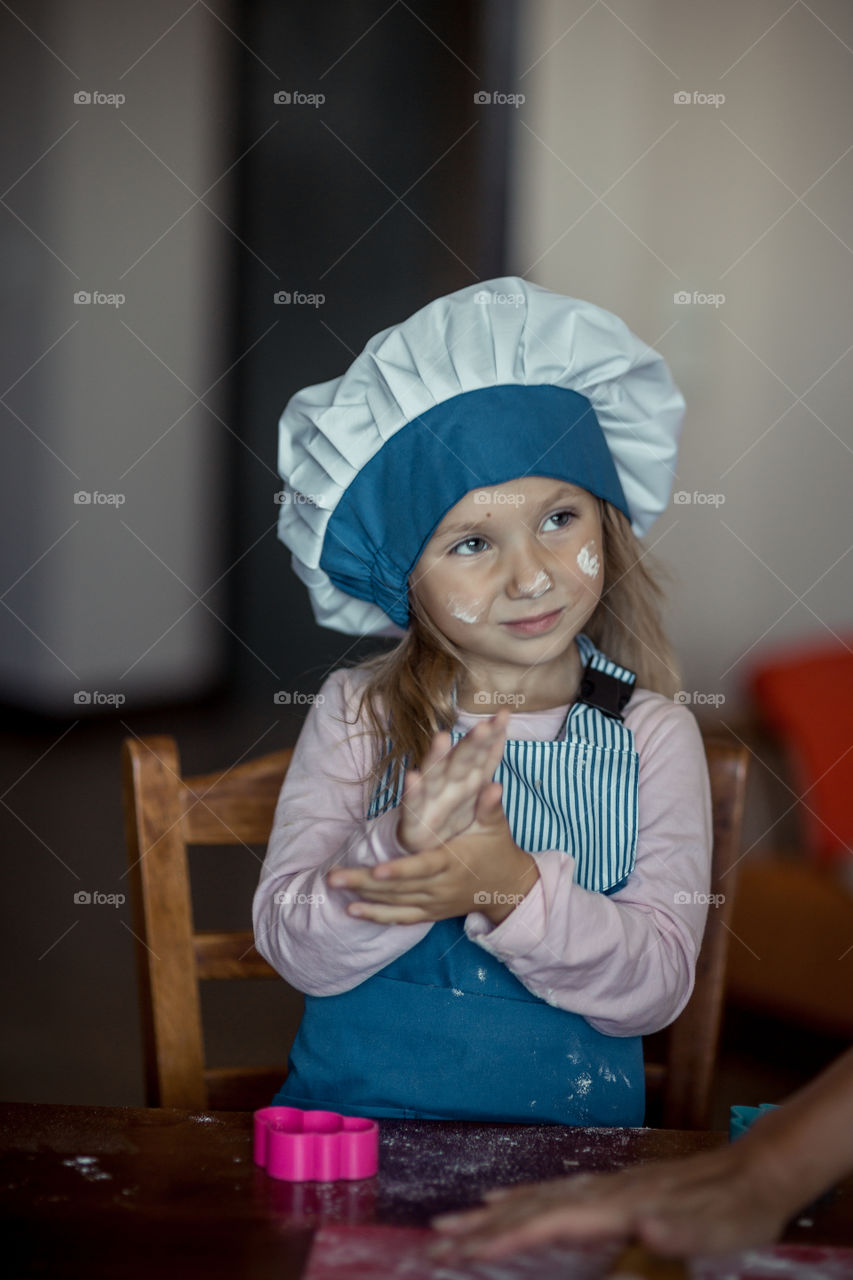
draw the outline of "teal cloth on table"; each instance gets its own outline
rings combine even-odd
[[[769,1104],[765,1103],[755,1106],[733,1105],[730,1110],[729,1139],[733,1141],[742,1136],[757,1119],[761,1115],[776,1108],[776,1104]]]

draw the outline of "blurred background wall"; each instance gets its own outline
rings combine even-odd
[[[274,696],[315,691],[331,669],[380,647],[319,630],[275,530],[277,416],[294,390],[339,375],[371,335],[442,293],[500,274],[517,274],[612,309],[667,359],[689,405],[672,503],[645,541],[673,573],[667,619],[683,665],[685,694],[702,722],[746,734],[749,663],[786,641],[833,637],[849,649],[853,576],[848,517],[853,441],[848,410],[853,324],[850,121],[853,12],[842,0],[699,3],[556,0],[293,0],[155,0],[144,6],[98,0],[37,0],[0,9],[3,288],[0,648],[2,835],[8,882],[2,936],[6,1041],[0,1089],[9,1098],[139,1104],[142,1076],[129,908],[75,904],[80,889],[126,895],[118,748],[126,734],[173,733],[187,773],[215,770],[295,741],[303,712]],[[300,1004],[282,982],[205,994],[210,1058],[229,1058],[236,1037],[248,1062],[283,1056]],[[244,927],[264,849],[192,853],[197,926]],[[798,836],[796,803],[771,757],[754,756],[744,849]],[[832,1051],[831,1041],[810,1039],[767,1085],[791,1086]]]
[[[850,405],[853,329],[853,159],[849,134],[853,12],[848,4],[719,3],[711,7],[664,0],[614,6],[539,0],[524,6],[518,41],[516,85],[527,101],[513,116],[508,266],[513,271],[613,310],[668,360],[688,403],[672,505],[645,539],[678,575],[669,610],[670,628],[685,665],[686,692],[722,695],[735,714],[755,650],[817,635],[830,640],[850,629],[853,570],[847,513],[853,461]]]
[[[235,65],[218,24],[201,10],[177,23],[166,38],[154,40],[179,14],[174,5],[35,3],[3,16],[4,205],[0,224],[4,257],[3,434],[2,505],[5,607],[0,613],[0,692],[11,704],[64,717],[118,695],[129,705],[198,694],[224,673],[227,634],[212,612],[223,607],[222,583],[206,594],[225,568],[227,430],[222,424],[221,375],[230,363],[234,338],[231,234],[233,184],[218,184],[234,144]]]

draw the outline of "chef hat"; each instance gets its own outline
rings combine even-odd
[[[625,512],[639,537],[668,503],[685,403],[661,356],[636,337],[618,317],[590,303],[554,293],[517,277],[505,277],[468,287],[431,302],[409,318],[376,334],[341,377],[302,389],[290,399],[280,419],[278,469],[284,481],[277,536],[291,549],[293,570],[308,587],[315,618],[319,625],[349,634],[403,635],[409,624],[407,580],[440,520],[468,492],[530,475],[552,477],[578,485]]]

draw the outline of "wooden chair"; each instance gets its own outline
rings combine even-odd
[[[280,788],[293,751],[276,751],[227,771],[183,778],[176,743],[172,737],[125,738],[122,749],[123,789],[143,1032],[147,1105],[193,1109],[251,1109],[268,1104],[287,1074],[285,1065],[266,1068],[205,1068],[199,980],[278,976],[254,949],[252,931],[217,933],[194,932],[186,846],[267,842]],[[728,936],[727,924],[731,914],[747,764],[746,748],[706,737],[714,816],[713,893],[725,893],[725,905],[710,910],[692,998],[675,1023],[665,1033],[665,1057],[645,1068],[650,1094],[661,1093],[663,1125],[674,1128],[706,1128],[721,1018]]]
[[[703,735],[709,774],[712,803],[713,839],[711,894],[723,897],[721,904],[709,908],[707,923],[697,964],[694,989],[688,1004],[671,1026],[647,1043],[646,1082],[650,1107],[657,1104],[663,1128],[705,1129],[710,1122],[711,1094],[720,1035],[726,984],[726,971],[739,868],[739,850],[749,756],[747,748],[726,738]],[[662,1051],[657,1062],[650,1048],[661,1044]]]
[[[286,1076],[286,1065],[263,1068],[205,1068],[199,980],[279,977],[254,948],[252,929],[227,933],[194,931],[187,852],[187,845],[229,845],[266,843],[271,829],[275,806],[293,750],[285,748],[220,773],[181,778],[177,745],[170,735],[125,739],[122,748],[123,794],[143,1038],[147,1106],[193,1109],[254,1109],[268,1104]]]

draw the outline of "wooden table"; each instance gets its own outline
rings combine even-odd
[[[3,1271],[14,1278],[28,1276],[163,1280],[173,1277],[295,1280],[302,1274],[315,1226],[329,1224],[425,1225],[433,1213],[474,1204],[488,1187],[692,1153],[727,1141],[724,1134],[650,1130],[601,1130],[538,1126],[412,1121],[381,1121],[379,1177],[362,1183],[292,1184],[276,1181],[252,1163],[252,1113],[194,1113],[175,1110],[36,1104],[0,1104],[0,1204]],[[792,1226],[785,1238],[789,1243],[853,1245],[853,1180],[848,1180],[812,1213],[812,1227]]]

